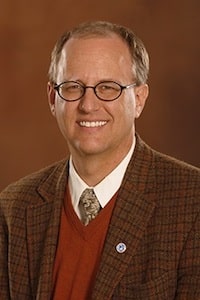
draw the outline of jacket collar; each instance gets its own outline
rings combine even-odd
[[[104,299],[110,299],[114,289],[123,275],[132,257],[137,250],[137,247],[146,229],[148,222],[152,215],[155,206],[154,199],[155,182],[154,165],[154,156],[152,150],[137,136],[136,147],[132,158],[130,162],[121,186],[108,230],[100,265],[95,284],[93,294],[94,299],[101,297]],[[67,178],[67,166],[65,160],[52,169],[52,171],[40,185],[37,190],[40,200],[37,204],[31,205],[27,210],[27,235],[28,251],[30,259],[30,277],[32,285],[33,296],[42,295],[49,297],[52,287],[52,274],[54,259],[56,251],[61,209],[65,191]],[[125,251],[119,249],[121,243],[122,248],[126,247]],[[41,274],[39,278],[34,278],[37,273]],[[37,257],[41,257],[40,261]],[[115,270],[113,273],[113,265]]]
[[[50,297],[52,286],[52,272],[57,245],[57,241],[59,229],[61,209],[65,191],[67,178],[66,165],[66,160],[52,167],[52,171],[46,178],[40,184],[37,190],[38,198],[35,197],[35,203],[32,203],[27,209],[27,247],[29,258],[29,272],[33,299],[49,299]],[[41,298],[37,298],[37,295],[42,295]]]
[[[108,230],[103,252],[101,257],[101,261],[93,292],[94,299],[97,299],[101,295],[102,299],[110,299],[113,291],[119,282],[130,262],[133,256],[137,252],[137,247],[142,238],[155,207],[155,193],[154,156],[152,150],[137,136],[136,148],[134,154],[126,172],[121,188],[120,188],[116,203]]]

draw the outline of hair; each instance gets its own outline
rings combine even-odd
[[[57,72],[57,68],[60,58],[62,50],[65,44],[69,39],[74,38],[78,38],[99,37],[107,37],[111,36],[115,34],[121,38],[128,46],[132,59],[132,64],[133,74],[138,85],[142,84],[146,82],[148,78],[149,68],[149,57],[146,49],[142,41],[137,37],[133,31],[126,27],[108,22],[102,21],[95,21],[91,22],[82,23],[75,27],[71,30],[66,32],[59,38],[54,47],[51,56],[51,60],[48,74],[50,82],[56,82]]]

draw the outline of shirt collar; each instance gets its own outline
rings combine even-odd
[[[135,137],[133,143],[129,151],[125,157],[115,169],[99,183],[93,187],[89,186],[82,180],[78,174],[75,169],[72,161],[72,157],[70,155],[69,168],[69,173],[68,184],[72,202],[72,204],[77,214],[79,214],[78,206],[80,197],[83,191],[87,188],[93,188],[96,195],[100,203],[101,207],[105,207],[106,205],[116,192],[119,188],[123,179],[125,172],[134,150],[135,146]]]

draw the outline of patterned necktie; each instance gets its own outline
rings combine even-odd
[[[84,190],[80,198],[79,205],[79,207],[81,215],[81,219],[84,225],[88,225],[90,221],[94,219],[97,215],[99,212],[101,208],[100,204],[95,194],[93,189],[90,189],[88,188]]]

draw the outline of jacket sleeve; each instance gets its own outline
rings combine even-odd
[[[184,300],[189,299],[196,300],[200,299],[200,215],[199,213],[194,224],[194,225],[189,233],[180,258],[178,272],[177,292],[176,295],[175,300]]]
[[[8,268],[8,232],[6,223],[5,218],[3,212],[1,200],[0,201],[0,299],[3,300],[9,300],[10,298],[9,291],[9,287]]]

